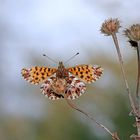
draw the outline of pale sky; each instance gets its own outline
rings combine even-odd
[[[111,43],[111,39],[109,39],[100,34],[100,28],[103,21],[111,17],[114,18],[118,18],[121,20],[121,24],[126,27],[134,23],[140,23],[140,11],[139,13],[140,1],[138,0],[129,1],[127,0],[97,0],[99,1],[91,0],[4,0],[6,1],[0,0],[0,14],[1,22],[0,20],[1,40],[1,48],[3,48],[2,59],[4,63],[3,69],[6,70],[10,67],[10,71],[4,76],[10,81],[14,81],[16,85],[21,80],[20,69],[26,65],[30,65],[27,61],[26,56],[32,55],[31,50],[36,53],[41,57],[42,53],[46,53],[54,59],[60,59],[64,60],[69,58],[77,52],[80,52],[80,56],[73,63],[81,62],[85,63],[84,58],[87,58],[88,56],[84,50],[87,48],[94,52],[94,56],[98,50],[111,54],[114,49]],[[20,99],[11,96],[6,109],[14,112],[19,109]],[[5,95],[3,99],[3,103],[8,100],[8,96]],[[7,94],[12,91],[13,94],[16,94],[14,90],[7,91]],[[108,47],[110,51],[106,51],[106,47]],[[128,45],[126,42],[123,46]],[[13,103],[14,100],[15,106]]]

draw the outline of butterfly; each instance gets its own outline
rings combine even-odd
[[[85,84],[94,82],[102,76],[103,70],[100,66],[94,65],[95,66],[89,65],[84,65],[86,64],[80,65],[78,65],[74,67],[66,68],[65,67],[63,63],[64,62],[59,62],[58,68],[54,68],[39,66],[32,67],[29,69],[27,69],[23,68],[21,72],[22,75],[25,80],[32,84],[36,84],[35,85],[42,83],[41,87],[40,88],[42,93],[50,99],[53,100],[63,98],[71,99],[72,100],[77,98],[83,94],[84,92],[85,94],[86,86]]]

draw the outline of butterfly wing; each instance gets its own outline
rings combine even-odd
[[[103,72],[103,70],[100,66],[94,65],[95,66],[89,65],[76,65],[78,66],[68,68],[68,71],[79,78],[84,82],[86,83],[90,83],[94,82],[98,79],[99,79]]]
[[[47,97],[52,100],[61,99],[59,98],[64,98],[62,94],[58,94],[53,90],[52,85],[53,85],[55,80],[56,80],[56,77],[52,77],[54,76],[51,77],[44,81],[45,82],[41,85],[40,89],[41,91],[45,96],[46,97]]]
[[[65,91],[66,98],[72,100],[77,98],[83,94],[84,92],[85,94],[86,87],[85,83],[84,83],[76,77],[74,76],[69,76],[69,78],[67,82],[68,82],[68,84]]]
[[[78,77],[72,76],[68,77],[66,86],[61,84],[62,85],[58,85],[62,87],[64,86],[65,87],[65,91],[61,93],[62,92],[57,93],[56,90],[57,89],[59,88],[54,86],[56,84],[57,78],[52,76],[53,77],[51,77],[46,80],[45,81],[41,86],[40,88],[42,93],[47,97],[52,100],[61,99],[59,98],[64,98],[65,95],[67,97],[65,98],[72,100],[77,98],[83,94],[85,92],[86,88],[85,84],[77,78]]]
[[[56,72],[57,69],[55,68],[41,67],[36,66],[34,67],[33,67],[29,69],[27,69],[23,68],[21,72],[22,75],[24,79],[32,84],[40,84],[38,83],[42,82],[47,78]]]

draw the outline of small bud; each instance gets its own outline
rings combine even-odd
[[[101,33],[102,33],[108,36],[114,34],[112,33],[117,33],[119,28],[120,28],[120,23],[118,19],[117,18],[115,19],[111,19],[113,18],[106,20],[105,21],[102,25],[101,30],[100,28]]]
[[[138,42],[136,41],[140,41],[140,24],[135,24],[133,25],[129,28],[125,30],[124,29],[125,36],[129,38],[130,40]]]

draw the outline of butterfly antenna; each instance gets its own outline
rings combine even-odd
[[[45,54],[43,54],[43,56],[48,58],[50,60],[56,63],[58,63],[58,62],[54,60]]]
[[[66,61],[64,62],[66,63],[75,57],[79,54],[79,52],[77,53],[71,57]]]

